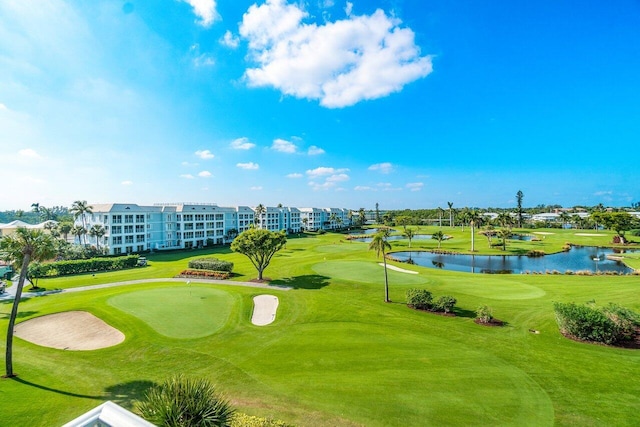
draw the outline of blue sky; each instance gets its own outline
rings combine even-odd
[[[516,191],[523,190],[525,207],[541,204],[626,206],[640,200],[637,148],[640,144],[640,2],[633,0],[512,2],[387,0],[359,1],[316,0],[303,2],[218,0],[44,1],[1,0],[0,7],[0,181],[3,188],[0,209],[28,209],[34,201],[46,206],[67,205],[78,199],[96,203],[214,202],[224,206],[260,204],[302,206],[396,209],[470,206],[514,207]]]

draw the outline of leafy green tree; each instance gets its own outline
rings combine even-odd
[[[386,251],[391,249],[391,246],[386,239],[385,231],[379,231],[373,236],[372,240],[369,245],[369,250],[375,250],[378,257],[382,255],[384,265],[385,285],[385,302],[390,302],[389,298],[388,279],[386,257]]]
[[[258,280],[263,280],[263,272],[268,266],[274,254],[283,248],[286,244],[286,235],[284,231],[274,232],[262,229],[251,228],[239,234],[231,244],[231,249],[248,257],[258,272]]]
[[[54,239],[42,230],[34,229],[28,229],[20,227],[15,233],[1,238],[0,241],[0,257],[4,260],[13,263],[16,269],[20,267],[20,273],[8,325],[6,345],[6,377],[11,377],[15,376],[13,371],[12,356],[14,328],[22,292],[27,275],[30,262],[35,261],[43,261],[52,258],[55,254]]]
[[[144,400],[136,403],[135,410],[146,420],[160,427],[225,427],[230,426],[235,412],[230,403],[220,396],[216,390],[214,385],[204,378],[196,378],[192,379],[179,375],[169,379],[162,384],[151,388],[146,392]]]
[[[86,232],[86,220],[85,215],[93,213],[93,206],[88,205],[87,201],[78,200],[73,202],[71,209],[69,210],[77,221],[77,217],[81,217],[83,227]],[[85,238],[85,246],[86,244],[86,236]]]

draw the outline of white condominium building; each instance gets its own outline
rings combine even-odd
[[[102,237],[86,236],[88,244],[108,248],[108,254],[120,254],[141,252],[149,250],[179,249],[217,245],[231,242],[237,235],[253,226],[272,231],[284,230],[288,233],[298,233],[304,228],[309,230],[330,229],[348,225],[348,210],[333,208],[329,209],[282,207],[264,207],[258,216],[255,209],[247,206],[221,207],[214,204],[158,204],[151,206],[140,206],[136,204],[113,203],[92,205],[92,213],[76,219],[76,225],[86,225],[87,233],[95,225],[103,226],[105,233]],[[306,209],[318,215],[312,215],[312,226],[303,225]]]

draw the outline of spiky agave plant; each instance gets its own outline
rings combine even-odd
[[[167,380],[162,384],[151,388],[146,393],[144,400],[136,404],[136,410],[144,419],[161,427],[189,427],[193,426],[214,427],[230,426],[235,411],[227,401],[218,395],[213,384],[203,378],[187,378],[182,375],[177,375]]]

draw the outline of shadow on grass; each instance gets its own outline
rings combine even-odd
[[[477,316],[475,311],[457,307],[454,307],[453,312],[458,317],[470,318],[475,319]]]
[[[16,318],[18,319],[27,317],[32,316],[38,313],[38,311],[18,311]],[[10,313],[5,313],[7,314],[3,314],[2,317],[4,319],[9,319],[10,317]]]
[[[17,376],[7,379],[29,386],[43,390],[72,397],[84,398],[89,399],[100,400],[104,400],[104,396],[99,396],[85,395],[57,389],[34,383],[23,379]]]
[[[294,277],[275,280],[270,281],[270,285],[285,286],[290,287],[294,289],[320,289],[329,285],[329,277],[320,275],[303,275]]]
[[[143,380],[129,382],[116,384],[105,388],[105,398],[112,401],[117,404],[128,409],[132,409],[135,401],[143,399],[146,392],[150,388],[159,385],[153,381]]]

